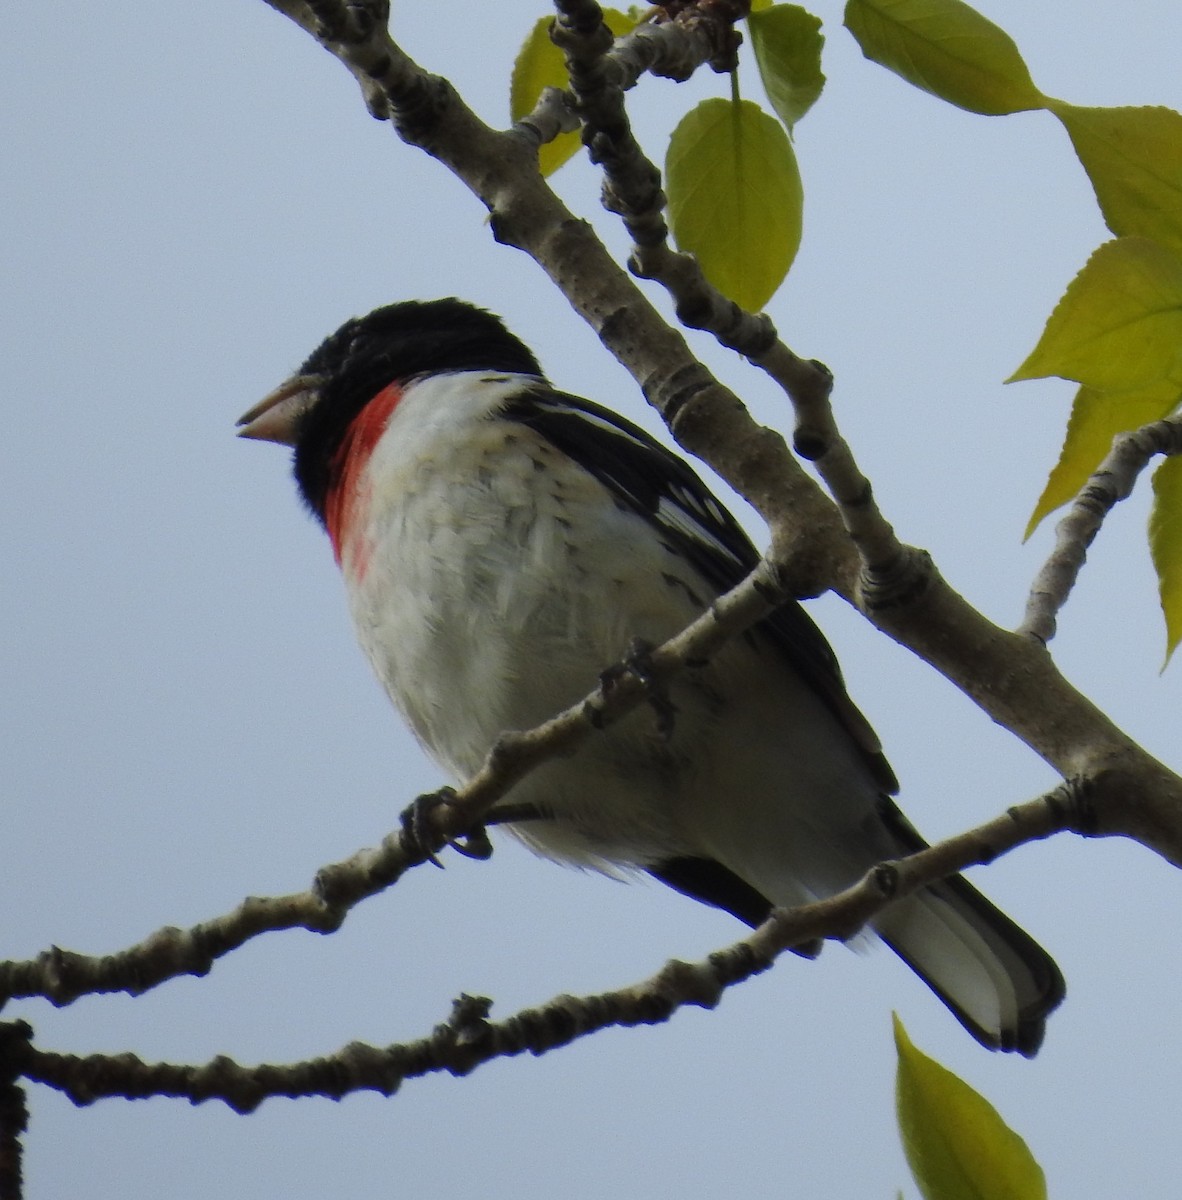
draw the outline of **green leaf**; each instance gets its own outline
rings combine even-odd
[[[748,21],[751,40],[762,81],[772,107],[789,130],[815,102],[824,86],[825,78],[821,70],[821,52],[824,41],[820,19],[797,5],[778,4],[761,12],[753,12]]]
[[[749,10],[753,13],[767,9],[773,6],[774,0],[752,0]]]
[[[865,56],[895,72],[910,83],[966,110],[990,116],[1043,107],[1045,100],[1032,81],[1022,57],[1010,36],[961,0],[848,0],[844,22],[859,44]]]
[[[1097,249],[1070,285],[1052,313],[1035,348],[1010,381],[1058,375],[1101,390],[1124,391],[1148,388],[1167,381],[1182,383],[1182,258],[1158,243],[1144,238],[1130,237],[1110,241]]]
[[[917,1049],[911,1042],[896,1015],[894,1024],[898,1063],[896,1081],[897,1114],[903,1146],[915,1180],[925,1200],[1046,1200],[1045,1176],[1021,1137],[1008,1127],[991,1104],[957,1076]]]
[[[1035,507],[1025,532],[1027,539],[1048,514],[1074,498],[1110,450],[1113,438],[1118,434],[1161,418],[1173,410],[1182,398],[1182,389],[1168,381],[1145,390],[1125,393],[1102,392],[1082,386],[1075,397],[1060,456]]]
[[[1182,113],[1162,107],[1088,108],[1052,101],[1047,105],[1065,126],[1077,154],[1090,179],[1108,227],[1117,236],[1138,235],[1153,239],[1182,252]]]
[[[782,126],[754,103],[713,98],[702,102],[683,118],[672,135],[666,159],[666,184],[670,224],[679,248],[695,253],[708,280],[729,298],[752,312],[762,308],[780,285],[795,256],[801,238],[803,197],[800,177],[791,145]]]
[[[521,48],[513,67],[510,83],[510,113],[512,121],[518,121],[531,112],[546,87],[565,89],[569,86],[569,77],[562,52],[551,42],[550,33],[554,18],[547,16],[536,21]],[[567,161],[581,148],[579,132],[563,133],[539,149],[539,167],[544,177],[551,174]],[[606,7],[603,11],[604,20],[615,36],[619,37],[631,31],[639,22],[636,16]]]
[[[1154,501],[1149,523],[1149,538],[1152,557],[1159,579],[1159,593],[1167,630],[1166,664],[1182,638],[1182,457],[1169,457],[1158,467],[1153,476]]]

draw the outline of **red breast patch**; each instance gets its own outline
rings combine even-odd
[[[368,567],[369,547],[360,540],[360,523],[368,506],[368,488],[362,485],[365,469],[376,445],[403,395],[401,384],[391,383],[372,398],[352,421],[332,460],[330,471],[331,484],[325,502],[325,522],[337,563],[341,565],[343,552],[346,547],[350,550],[350,574],[360,582]]]

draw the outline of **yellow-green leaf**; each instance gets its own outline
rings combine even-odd
[[[1006,1125],[994,1107],[968,1084],[913,1046],[897,1016],[894,1022],[898,1061],[896,1081],[897,1115],[904,1149],[915,1180],[925,1200],[1046,1200],[1045,1176],[1021,1137]]]
[[[803,195],[795,156],[783,127],[754,103],[713,98],[702,102],[682,119],[672,136],[666,158],[666,184],[670,225],[679,248],[695,253],[708,280],[729,298],[752,312],[762,308],[780,285],[795,256],[801,238]]]
[[[1182,114],[1164,107],[1093,108],[1072,106],[1055,100],[1047,105],[1066,128],[1076,152],[1091,181],[1108,227],[1117,236],[1138,235],[1154,239],[1182,252]]]
[[[895,72],[910,83],[966,110],[991,116],[1042,107],[1045,99],[1034,85],[1020,53],[1009,35],[961,0],[848,0],[844,22],[859,44],[865,56]]]
[[[1135,236],[1113,240],[1098,248],[1069,286],[1050,317],[1037,345],[1010,381],[1058,375],[1101,390],[1120,391],[1149,388],[1166,381],[1182,382],[1182,258],[1157,242]]]
[[[1168,457],[1153,474],[1154,501],[1149,523],[1150,549],[1159,580],[1159,593],[1167,631],[1166,663],[1182,639],[1182,457]]]
[[[789,130],[813,104],[821,93],[825,80],[821,67],[821,52],[824,41],[820,19],[797,5],[778,4],[760,12],[753,12],[748,21],[751,40],[762,81],[772,107]]]
[[[750,7],[752,13],[764,10],[773,6],[774,0],[752,0]]]
[[[549,32],[554,18],[547,16],[536,21],[521,48],[513,67],[510,83],[510,112],[512,121],[518,121],[531,112],[546,87],[565,89],[569,86],[569,78],[562,52],[551,41]],[[543,175],[550,175],[572,157],[580,148],[580,138],[577,132],[562,134],[539,149],[539,165]],[[619,37],[631,31],[638,23],[638,17],[606,7],[603,11],[604,21],[615,36]]]
[[[1027,538],[1048,514],[1074,498],[1107,454],[1116,435],[1167,415],[1182,399],[1182,389],[1177,385],[1166,382],[1144,390],[1124,393],[1103,392],[1082,386],[1075,397],[1060,456],[1035,507],[1025,532]]]

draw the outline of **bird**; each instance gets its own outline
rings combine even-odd
[[[755,544],[689,464],[640,427],[598,403],[561,391],[549,382],[532,351],[494,314],[457,298],[399,301],[346,321],[289,378],[239,419],[239,436],[291,446],[297,491],[330,540],[360,645],[390,698],[430,757],[458,783],[474,774],[501,732],[531,728],[586,696],[627,647],[658,645],[687,625],[760,563]],[[778,908],[829,896],[853,884],[871,868],[926,845],[894,801],[899,786],[869,723],[849,697],[833,650],[799,602],[791,599],[705,662],[690,665],[669,683],[663,714],[637,708],[567,758],[545,762],[506,793],[506,828],[542,856],[615,875],[647,875],[754,928]],[[963,878],[958,875],[891,902],[872,922],[873,930],[920,978],[982,1046],[1032,1057],[1043,1040],[1047,1016],[1065,997],[1064,977],[1050,954]]]

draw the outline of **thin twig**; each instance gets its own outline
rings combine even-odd
[[[1046,644],[1055,636],[1057,616],[1070,595],[1086,559],[1087,551],[1110,511],[1131,494],[1140,474],[1156,455],[1176,455],[1182,453],[1182,416],[1175,415],[1117,435],[1108,454],[1072,502],[1067,513],[1056,526],[1054,548],[1035,579],[1027,601],[1024,619],[1017,632]]]

